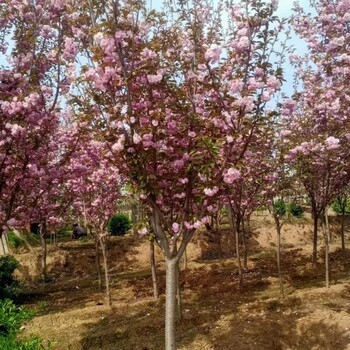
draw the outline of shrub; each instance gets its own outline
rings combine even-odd
[[[301,217],[303,213],[303,210],[301,206],[293,202],[291,203],[290,203],[288,207],[288,211],[294,216],[297,217]]]
[[[43,343],[43,339],[40,338],[36,336],[32,336],[30,339],[24,340],[17,340],[15,335],[13,335],[6,337],[1,337],[0,335],[0,349],[5,350],[42,350],[46,349],[46,348]]]
[[[24,241],[23,238],[20,237],[15,234],[14,232],[10,231],[7,236],[10,247],[17,249],[18,248],[22,245]]]
[[[131,227],[131,223],[128,216],[123,214],[115,214],[111,219],[108,226],[109,231],[111,235],[120,236],[124,235]]]
[[[5,337],[12,334],[16,334],[19,330],[23,322],[30,319],[33,315],[28,311],[20,307],[15,305],[12,300],[8,299],[3,299],[5,300],[0,301],[0,336]]]
[[[57,236],[60,238],[63,237],[67,237],[67,236],[71,237],[72,233],[72,230],[71,226],[63,226],[59,228],[58,228],[57,232]]]
[[[342,215],[342,209],[340,204],[338,200],[332,204],[332,208],[337,215]],[[345,215],[350,214],[350,200],[349,198],[346,202],[345,209]]]
[[[284,216],[286,213],[286,205],[284,201],[282,200],[276,200],[278,201],[274,202],[274,208],[277,212],[279,216]]]
[[[36,336],[32,336],[30,339],[24,340],[18,340],[16,337],[18,333],[23,322],[27,321],[33,317],[33,313],[25,309],[15,305],[10,299],[6,299],[1,301],[0,302],[0,349],[5,350],[40,350],[45,349],[42,339]]]
[[[7,298],[13,298],[16,294],[19,285],[18,281],[13,274],[15,269],[19,267],[19,262],[13,257],[8,255],[0,257],[0,300]]]

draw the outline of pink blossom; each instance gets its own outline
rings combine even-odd
[[[172,229],[174,233],[178,233],[179,232],[179,228],[180,228],[178,223],[174,222],[172,225]]]
[[[216,186],[211,189],[209,188],[205,188],[204,191],[205,194],[210,197],[214,196],[219,190],[220,189]]]
[[[196,221],[195,223],[194,221],[193,227],[197,229],[202,226],[202,222],[200,221]]]
[[[161,72],[159,72],[155,75],[147,75],[147,79],[150,84],[152,84],[159,83],[163,78],[163,73]]]
[[[115,152],[119,152],[123,150],[124,148],[125,137],[126,136],[122,135],[121,136],[115,144],[113,144],[112,149]]]
[[[328,137],[325,141],[327,150],[328,149],[329,150],[336,149],[340,147],[340,143],[339,145],[340,140],[331,136],[332,137]]]
[[[215,44],[212,44],[207,50],[205,54],[205,59],[209,61],[211,63],[215,63],[219,61],[222,50],[222,48]]]
[[[141,58],[146,60],[147,59],[153,59],[157,57],[157,54],[153,51],[147,48],[146,49],[145,47],[141,53]]]
[[[226,136],[226,140],[228,144],[229,142],[229,144],[233,142],[234,140],[232,136]]]
[[[229,168],[225,174],[224,173],[224,177],[223,181],[228,184],[232,184],[235,181],[240,178],[241,174],[240,171],[234,168]]]
[[[133,141],[135,144],[139,144],[141,142],[142,138],[141,136],[136,133],[134,133],[133,137]]]
[[[139,233],[141,237],[147,235],[148,231],[147,228],[143,227],[145,228],[143,228],[140,230],[138,230],[138,234]]]
[[[267,81],[267,86],[275,90],[276,90],[280,89],[281,85],[280,81],[274,76],[270,76]]]

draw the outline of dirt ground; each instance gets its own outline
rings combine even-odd
[[[243,288],[239,288],[233,237],[229,229],[222,229],[219,234],[198,233],[187,249],[188,262],[187,269],[181,271],[181,284],[183,300],[183,319],[176,324],[178,349],[187,350],[224,349],[247,350],[275,350],[279,349],[308,350],[333,350],[350,349],[350,252],[342,255],[339,248],[339,223],[336,217],[330,217],[330,227],[333,237],[331,248],[331,285],[328,289],[324,287],[324,275],[322,237],[319,237],[319,262],[316,269],[312,268],[311,260],[312,224],[310,217],[296,219],[283,227],[282,252],[282,267],[286,295],[285,299],[280,299],[276,262],[274,226],[268,215],[261,213],[252,216],[249,238],[248,268],[244,272]],[[19,275],[25,283],[25,292],[22,297],[22,302],[37,311],[37,316],[26,325],[22,335],[36,334],[51,341],[52,349],[63,350],[94,349],[141,350],[158,350],[164,348],[164,294],[165,284],[164,261],[160,250],[156,251],[158,275],[161,297],[157,301],[153,299],[151,274],[149,267],[149,243],[130,236],[111,239],[109,252],[113,307],[109,309],[106,305],[103,293],[99,291],[97,280],[94,247],[92,242],[74,241],[62,241],[49,250],[49,271],[52,281],[44,283],[38,280],[39,255],[37,250],[15,255],[22,265]],[[345,228],[350,232],[350,221]],[[348,245],[350,236],[346,235]]]

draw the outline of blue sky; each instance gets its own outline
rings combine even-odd
[[[290,96],[293,92],[293,71],[292,67],[287,63],[284,67],[286,81],[283,86],[282,91],[286,94]],[[279,0],[279,6],[276,14],[280,17],[289,17],[292,13],[292,9],[294,0]],[[306,52],[307,47],[305,43],[294,34],[293,33],[291,38],[290,43],[294,48],[296,53],[300,55]],[[310,9],[309,0],[299,0],[300,5],[305,9]]]

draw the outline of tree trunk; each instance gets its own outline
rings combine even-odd
[[[318,227],[318,216],[316,212],[314,212],[313,215],[313,224],[314,222],[313,229],[313,256],[312,260],[313,264],[313,267],[316,267],[317,263],[317,245]]]
[[[99,240],[97,236],[97,234],[95,234],[95,251],[96,259],[95,257],[96,266],[98,277],[99,289],[101,293],[102,291],[102,279],[101,266],[100,255],[99,244]]]
[[[247,269],[247,257],[248,253],[247,248],[246,235],[245,231],[244,218],[242,221],[242,239],[243,243],[244,255],[243,265],[244,269]]]
[[[100,245],[102,250],[103,262],[105,274],[105,283],[106,293],[107,305],[111,308],[112,303],[111,301],[110,284],[110,280],[108,268],[107,249],[107,241],[104,241],[104,237],[103,239],[100,235],[99,237]]]
[[[1,233],[0,234],[0,239],[1,243],[0,256],[5,255],[9,253],[9,249],[7,239],[6,240],[7,233],[3,232]]]
[[[277,237],[277,263],[279,279],[280,293],[283,299],[284,299],[285,295],[284,292],[283,279],[281,270],[280,257],[281,237],[281,227],[279,219],[277,215],[275,214],[274,213],[274,218],[276,227]]]
[[[345,222],[345,214],[346,213],[342,212],[341,221],[341,251],[343,256],[345,253],[345,238],[344,234]]]
[[[231,206],[229,203],[228,207],[229,211],[229,217],[231,229],[234,231],[235,239],[235,246],[237,262],[239,279],[239,288],[241,288],[243,280],[241,262],[240,258],[239,243],[239,228],[238,226],[240,225],[238,217],[235,221],[235,219],[233,213],[233,211]]]
[[[177,262],[173,259],[166,258],[166,296],[165,319],[165,350],[176,350],[175,341],[175,314],[176,308],[177,278]]]
[[[151,239],[150,242],[150,263],[152,276],[153,290],[154,298],[157,299],[159,298],[159,293],[157,279],[156,269],[155,258],[154,243]]]
[[[325,210],[324,219],[325,217],[325,224],[326,232],[328,237],[328,241],[331,242],[332,242],[332,238],[333,238],[331,233],[330,230],[329,226],[328,211],[329,208],[327,207]]]
[[[176,295],[177,307],[177,318],[178,320],[182,320],[183,315],[182,308],[182,299],[181,294],[180,277],[180,273],[179,262],[177,263],[176,272],[176,279],[177,291]]]
[[[327,231],[326,226],[326,221],[325,214],[323,214],[323,216],[321,220],[324,239],[325,245],[325,277],[326,287],[329,288],[329,243]]]
[[[40,232],[41,248],[41,262],[42,276],[44,281],[47,281],[47,245],[45,236],[46,232],[46,229],[45,224],[41,224],[40,228]]]
[[[240,289],[243,283],[243,278],[241,262],[239,246],[239,230],[236,224],[235,230],[236,246],[236,252],[238,269],[239,281],[239,287]]]

